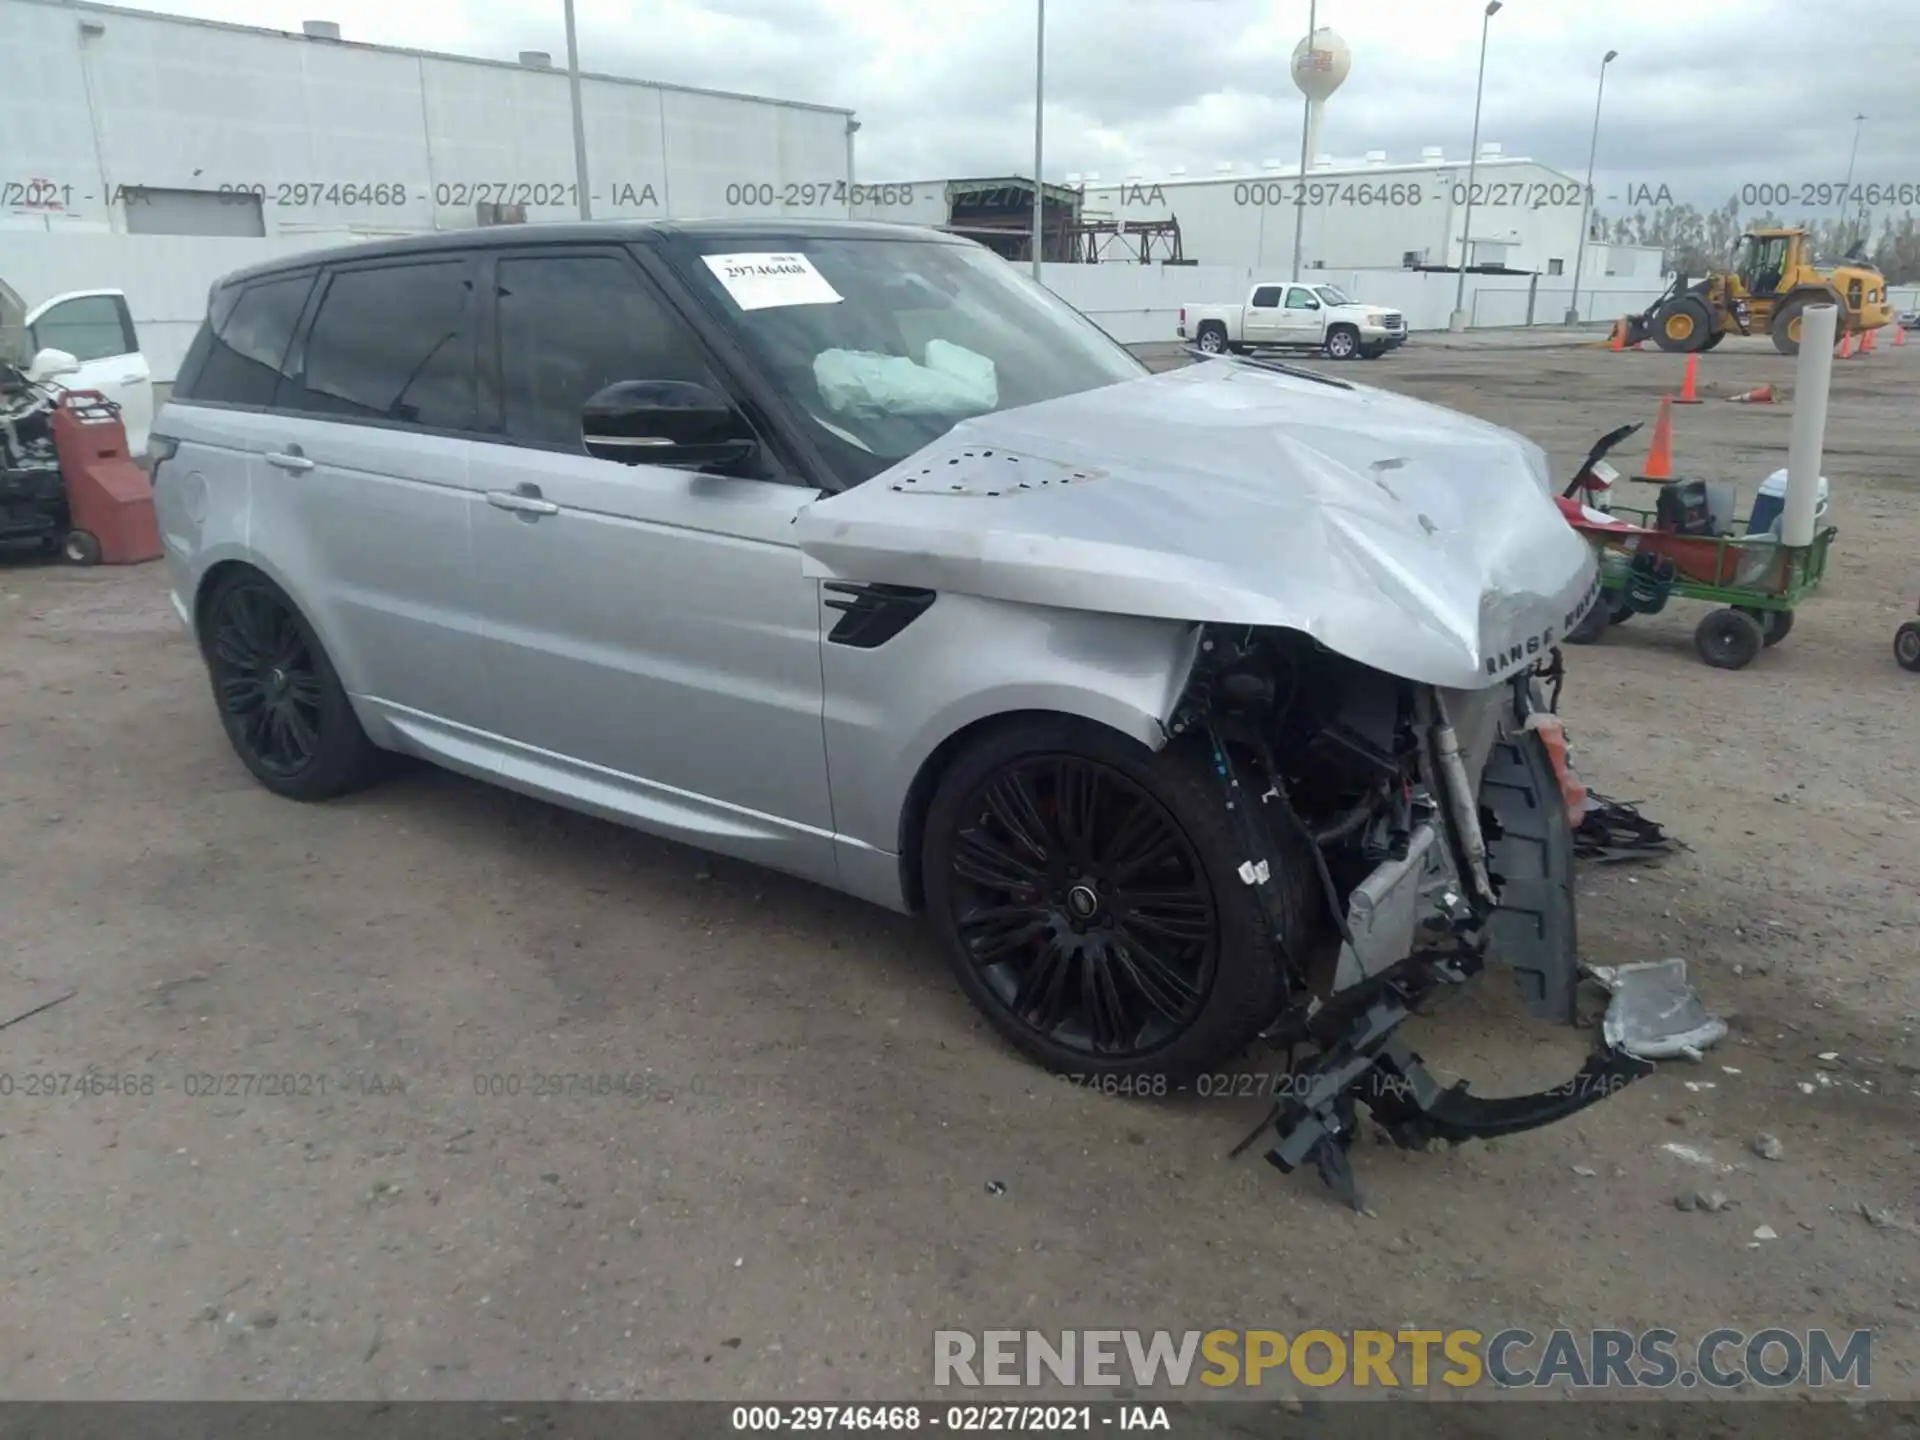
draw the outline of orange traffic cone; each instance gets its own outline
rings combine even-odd
[[[1851,332],[1843,332],[1839,347],[1834,358],[1841,359],[1851,358],[1853,353]]]
[[[1869,329],[1864,334],[1860,348],[1860,354],[1872,354],[1876,348],[1876,330]]]
[[[1905,338],[1906,330],[1904,326],[1896,327],[1896,335],[1893,344],[1893,348],[1900,348],[1905,346],[1906,342]]]
[[[1699,356],[1696,352],[1688,354],[1682,390],[1674,403],[1683,404],[1702,404],[1697,393],[1697,377]]]
[[[1616,354],[1624,351],[1625,347],[1624,341],[1627,328],[1625,320],[1618,320],[1615,325],[1610,338],[1609,349]]]
[[[1673,479],[1673,425],[1671,413],[1672,397],[1662,397],[1658,417],[1646,462],[1638,478],[1643,480],[1668,481]]]
[[[1775,388],[1770,384],[1728,398],[1731,403],[1756,404],[1775,404]]]

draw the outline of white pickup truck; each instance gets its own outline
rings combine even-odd
[[[1333,285],[1265,283],[1254,287],[1244,305],[1188,305],[1181,308],[1178,335],[1208,353],[1240,352],[1265,347],[1305,347],[1323,350],[1333,359],[1376,358],[1407,341],[1405,318],[1398,310],[1355,302]]]

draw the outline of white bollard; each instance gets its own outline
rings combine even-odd
[[[1782,543],[1791,547],[1808,547],[1814,542],[1820,477],[1838,311],[1833,304],[1814,304],[1803,309],[1794,412],[1787,467],[1788,478],[1781,522]]]

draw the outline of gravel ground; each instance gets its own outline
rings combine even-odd
[[[195,655],[167,609],[159,567],[78,571],[23,561],[0,564],[0,1021],[73,991],[70,999],[0,1030],[0,1172],[8,1217],[0,1265],[0,1393],[16,1398],[852,1398],[930,1394],[934,1328],[1530,1326],[1873,1328],[1876,1394],[1919,1395],[1920,1196],[1916,855],[1920,855],[1920,680],[1894,667],[1891,635],[1920,597],[1920,346],[1838,366],[1827,454],[1840,533],[1832,577],[1788,641],[1742,673],[1709,671],[1691,652],[1692,604],[1572,652],[1565,709],[1588,780],[1663,820],[1690,848],[1659,866],[1589,873],[1581,882],[1583,950],[1597,964],[1684,955],[1733,1035],[1701,1065],[1675,1065],[1565,1125],[1463,1153],[1360,1152],[1372,1217],[1337,1209],[1315,1181],[1225,1154],[1262,1114],[1256,1099],[1144,1102],[1091,1094],[1036,1073],[976,1022],[916,925],[840,897],[421,768],[348,802],[305,808],[267,796],[227,750]],[[1339,372],[1482,414],[1538,438],[1566,471],[1602,429],[1652,414],[1680,376],[1676,357],[1582,349],[1447,349],[1421,345]],[[1435,1067],[1496,1092],[1567,1074],[1590,1037],[1530,1024],[1498,975],[1417,1036]],[[1784,460],[1790,410],[1709,401],[1676,413],[1681,470],[1751,485]],[[1701,366],[1709,397],[1793,374],[1768,346],[1729,342]],[[277,1094],[214,1092],[197,1076],[290,1076]],[[1696,1188],[1729,1198],[1717,1214],[1676,1208]],[[613,1095],[565,1077],[644,1076]],[[120,1093],[72,1084],[91,1069]]]

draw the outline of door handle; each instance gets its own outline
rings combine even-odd
[[[509,491],[488,491],[486,495],[487,502],[496,508],[534,517],[559,514],[560,507],[555,503],[542,499],[538,495]]]
[[[133,384],[141,382],[149,377],[134,373],[120,377],[119,383],[126,384]]]
[[[272,466],[293,473],[302,473],[310,471],[315,467],[315,462],[305,457],[296,443],[287,447],[285,451],[267,452],[264,458]]]

